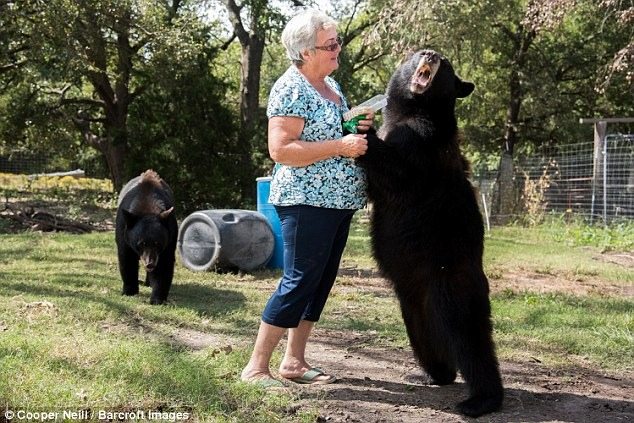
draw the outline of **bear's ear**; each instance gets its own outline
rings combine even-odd
[[[164,211],[159,214],[160,219],[164,220],[165,219],[173,212],[174,208],[175,207],[172,207],[167,210]]]
[[[128,211],[129,210],[122,209],[124,220],[125,223],[128,228],[132,227],[138,221],[140,217]]]
[[[457,98],[464,98],[470,95],[474,90],[475,86],[473,83],[469,82],[462,81],[460,78],[456,77],[456,82]]]
[[[416,54],[417,50],[412,49],[408,49],[402,57],[400,62],[399,65],[399,66],[407,62]]]

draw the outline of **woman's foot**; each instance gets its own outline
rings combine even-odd
[[[252,370],[245,368],[241,374],[241,380],[248,383],[258,386],[264,389],[287,389],[282,382],[272,376],[269,371],[262,371]]]
[[[268,369],[265,370],[253,369],[247,367],[243,369],[241,373],[241,377],[240,377],[242,381],[249,382],[254,381],[260,379],[272,379],[273,377]]]

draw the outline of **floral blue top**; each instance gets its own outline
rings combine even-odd
[[[359,209],[364,207],[366,202],[366,183],[364,171],[357,166],[352,158],[338,156],[316,162],[304,167],[297,167],[276,163],[271,183],[269,200],[273,205],[285,206],[302,204],[320,207],[340,209]],[[291,65],[287,71],[276,81],[270,93],[267,110],[267,117],[282,116],[293,116],[303,118],[305,123],[299,140],[317,142],[342,138],[342,114],[349,109],[339,86],[332,78],[327,77],[325,81],[341,98],[341,106],[321,96],[317,91],[304,77],[295,66]]]

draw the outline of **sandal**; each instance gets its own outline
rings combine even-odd
[[[338,379],[333,375],[328,375],[322,370],[318,368],[311,368],[302,375],[303,376],[292,378],[287,379],[291,381],[300,384],[329,384],[333,383]],[[326,378],[318,378],[321,376],[326,376]]]

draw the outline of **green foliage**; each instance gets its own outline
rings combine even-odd
[[[255,134],[251,140],[239,140],[241,43],[225,44],[233,31],[232,24],[215,18],[227,7],[220,1],[157,2],[148,0],[97,0],[89,2],[28,0],[0,2],[0,155],[17,149],[38,156],[52,156],[46,169],[85,168],[91,176],[109,176],[102,152],[88,145],[72,119],[82,115],[89,120],[92,135],[118,137],[123,127],[131,150],[126,167],[130,177],[149,167],[155,167],[170,182],[178,186],[179,203],[184,211],[209,206],[237,206],[250,200],[238,197],[235,182],[270,172],[271,164],[267,149],[264,110],[270,87],[289,64],[279,40],[279,32],[297,5],[289,1],[274,3],[258,0],[241,2],[244,28],[267,40],[261,74],[259,110],[252,117]],[[541,146],[578,142],[591,136],[587,126],[577,124],[580,116],[629,116],[634,114],[631,79],[613,76],[605,86],[605,69],[619,49],[631,42],[633,30],[620,20],[613,2],[578,1],[550,2],[502,1],[368,0],[338,3],[333,14],[346,41],[335,78],[340,82],[351,106],[385,90],[390,74],[409,48],[432,47],[449,56],[461,76],[476,83],[476,91],[457,105],[469,157],[474,161],[474,170],[494,170],[498,165],[510,101],[509,80],[512,70],[519,70],[522,106],[517,126],[520,138],[515,150],[523,155],[537,154]],[[108,97],[98,88],[105,77],[114,88],[125,80],[119,59],[121,53],[129,53],[129,109],[121,128],[108,132],[104,126],[105,110],[98,102]],[[250,156],[256,175],[244,175],[246,166],[238,166],[234,156],[245,143],[250,146]],[[536,33],[521,64],[517,61],[518,44],[533,29]],[[121,48],[119,34],[129,34],[130,48]],[[551,6],[568,5],[563,15]],[[536,15],[529,13],[536,4],[544,9]],[[544,19],[536,28],[536,16]]]
[[[533,154],[539,146],[572,143],[589,138],[588,129],[578,123],[579,117],[596,116],[631,116],[634,112],[630,84],[621,79],[603,93],[596,90],[602,70],[612,59],[614,53],[631,39],[632,31],[624,28],[614,19],[609,19],[598,2],[587,0],[571,2],[538,2],[490,0],[476,2],[427,0],[421,3],[408,0],[398,0],[385,9],[384,18],[379,24],[384,36],[381,40],[393,44],[398,52],[410,48],[430,47],[441,51],[452,61],[460,76],[475,83],[476,89],[470,97],[458,103],[458,112],[472,159],[476,159],[475,168],[489,169],[497,167],[495,158],[500,155],[509,106],[512,101],[522,102],[517,127],[521,141],[515,146],[518,154]],[[522,98],[511,98],[509,84],[511,72],[515,68],[519,73]],[[530,42],[525,56],[520,58],[518,52],[523,42]]]
[[[630,220],[613,221],[609,225],[604,226],[599,223],[591,225],[581,220],[575,220],[562,226],[560,219],[553,218],[545,224],[544,228],[553,234],[553,239],[567,244],[571,246],[591,246],[599,248],[602,251],[630,251],[634,250],[634,222]]]
[[[131,137],[129,171],[130,175],[137,175],[147,168],[154,168],[170,185],[175,193],[179,215],[202,209],[236,207],[241,204],[237,185],[239,174],[235,116],[225,96],[228,85],[214,76],[210,69],[213,64],[214,52],[208,37],[209,29],[193,16],[179,18],[170,29],[161,34],[150,52],[152,58],[147,72],[141,80],[148,87],[142,96],[131,106],[129,128]]]

